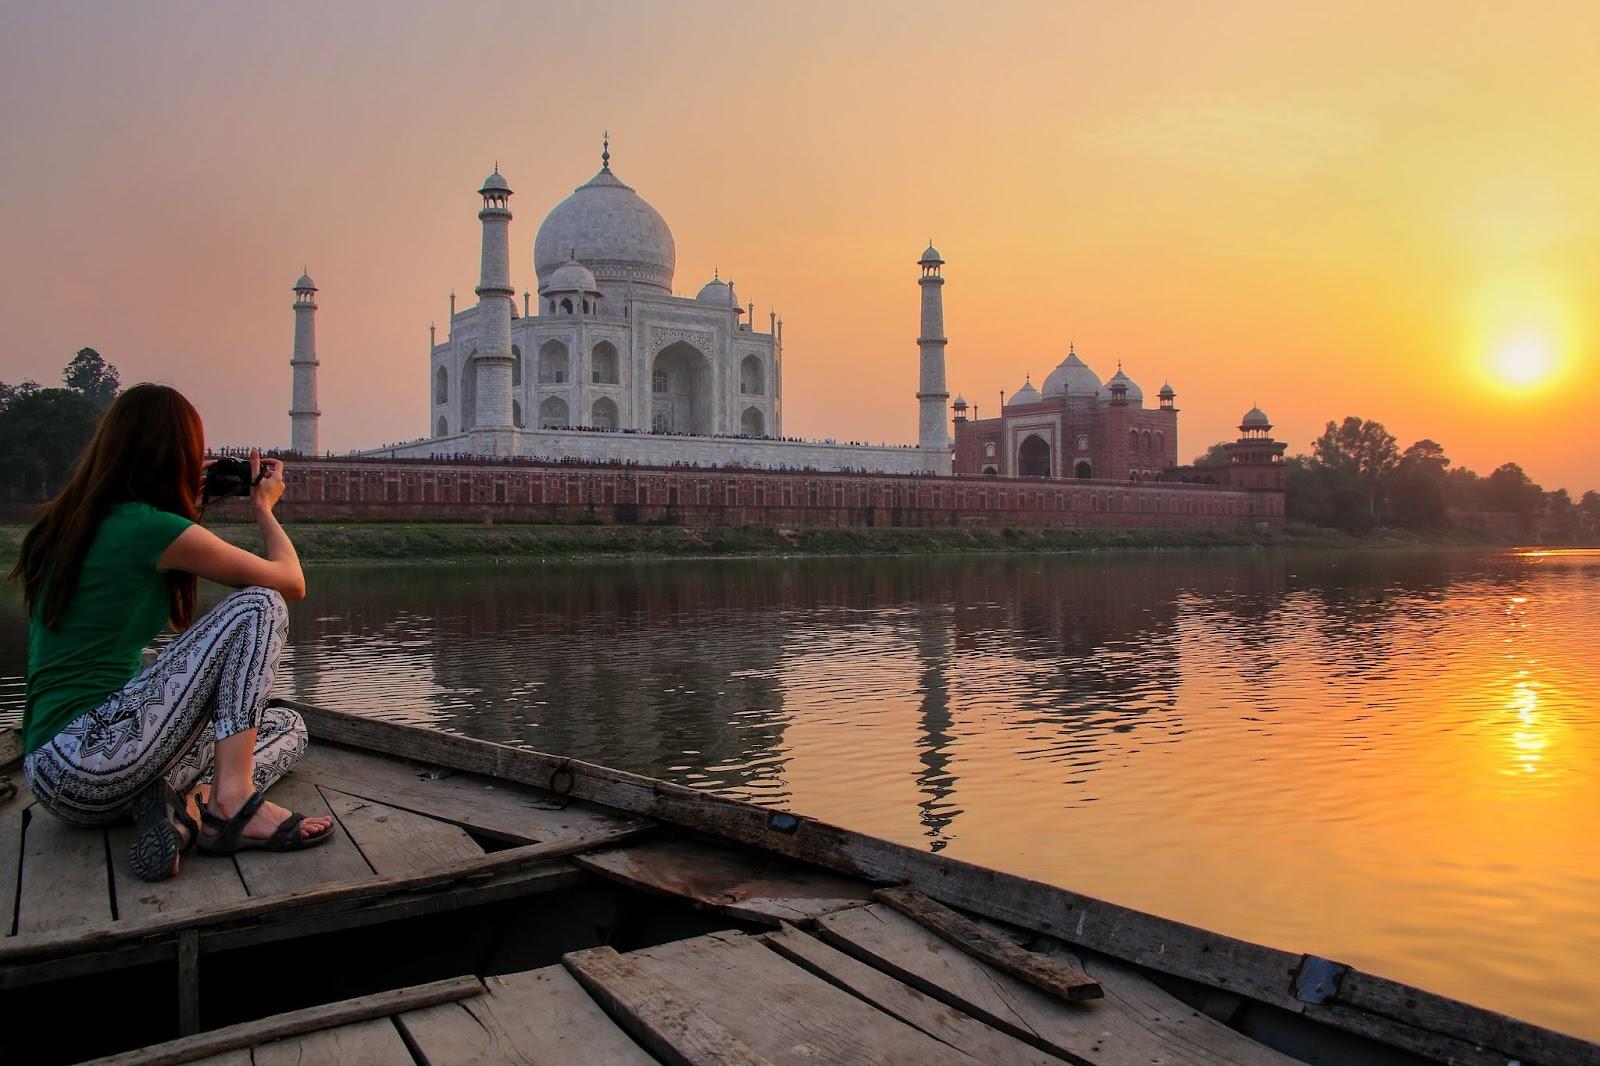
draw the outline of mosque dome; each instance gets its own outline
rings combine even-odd
[[[671,232],[662,215],[613,174],[607,163],[595,176],[556,206],[542,222],[534,243],[534,267],[542,282],[571,258],[576,258],[592,271],[604,291],[609,281],[617,291],[630,282],[636,287],[662,295],[670,295],[675,263],[675,243]]]
[[[1271,428],[1270,419],[1258,406],[1253,406],[1243,417],[1241,424],[1242,428]]]
[[[921,263],[943,263],[944,261],[937,249],[931,243],[923,253],[919,261]]]
[[[731,282],[726,282],[714,277],[714,279],[704,285],[695,298],[700,302],[716,305],[720,307],[738,306],[738,301]]]
[[[1008,401],[1007,406],[1037,403],[1043,399],[1041,393],[1028,380],[1023,387],[1015,392]]]
[[[1123,384],[1126,390],[1126,400],[1136,405],[1142,404],[1143,400],[1142,389],[1118,367],[1118,371],[1106,383],[1106,389],[1109,394],[1110,387],[1116,384]]]
[[[575,259],[570,259],[551,274],[540,289],[541,294],[560,292],[577,292],[591,294],[599,292],[595,277],[591,271]]]
[[[499,173],[497,167],[489,176],[485,178],[480,190],[481,194],[493,191],[498,192],[511,193],[510,188],[503,176]]]
[[[313,282],[308,273],[302,273],[294,285],[294,290],[299,291],[308,290],[315,291],[316,287]]]
[[[1089,368],[1073,350],[1069,350],[1069,354],[1045,379],[1043,390],[1046,395],[1099,396],[1103,385],[1093,370]]]
[[[1164,383],[1158,394],[1161,399],[1174,399],[1176,394],[1169,383]]]

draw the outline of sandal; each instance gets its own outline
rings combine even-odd
[[[232,818],[225,819],[211,811],[208,805],[201,806],[202,824],[213,831],[212,835],[200,835],[197,846],[201,853],[216,856],[231,855],[246,849],[258,848],[275,852],[285,852],[302,850],[325,843],[333,834],[333,824],[316,834],[307,837],[299,831],[304,815],[293,811],[267,838],[244,837],[241,832],[264,802],[264,794],[258,790],[251,795]]]
[[[159,780],[139,794],[132,807],[135,823],[135,832],[129,844],[128,856],[130,866],[136,876],[146,881],[167,880],[180,855],[194,845],[199,834],[194,821],[189,817],[184,799],[164,780]]]

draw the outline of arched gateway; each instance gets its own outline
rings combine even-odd
[[[706,436],[713,432],[710,364],[705,354],[687,342],[678,341],[662,349],[653,359],[651,381],[651,429],[656,432],[686,433]]]
[[[1028,436],[1019,447],[1018,456],[1018,472],[1020,476],[1039,477],[1051,477],[1051,450],[1049,444],[1040,436],[1034,434]]]

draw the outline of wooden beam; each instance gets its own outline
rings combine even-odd
[[[392,755],[548,788],[554,775],[572,774],[571,796],[754,846],[884,885],[903,885],[950,906],[1041,933],[1145,967],[1225,989],[1329,1025],[1419,1053],[1439,1056],[1441,1048],[1461,1066],[1503,1066],[1507,1060],[1600,1066],[1600,1045],[1351,968],[1344,973],[1336,996],[1324,1003],[1303,1003],[1292,990],[1303,956],[1259,945],[1021,877],[883,840],[816,820],[585,762],[283,700],[303,715],[313,736]]]
[[[95,1060],[90,1066],[174,1066],[214,1055],[290,1037],[480,995],[485,988],[476,977],[464,976],[307,1008],[239,1024]]]
[[[874,896],[961,950],[1044,991],[1068,1000],[1098,999],[1105,995],[1101,985],[1075,964],[1035,954],[985,929],[970,919],[920,893],[901,888],[877,889]]]
[[[771,1066],[770,1060],[759,1055],[717,1023],[700,1012],[673,987],[642,970],[636,963],[607,946],[566,954],[562,963],[615,1020],[645,1047],[671,1066]]]
[[[77,952],[97,951],[155,936],[173,934],[184,928],[206,929],[261,918],[280,920],[306,908],[433,889],[455,881],[501,872],[619,842],[638,834],[639,828],[599,832],[592,836],[525,845],[461,861],[427,872],[388,877],[375,877],[322,885],[302,892],[257,897],[237,906],[219,909],[202,908],[90,929],[13,936],[0,942],[0,975],[9,967]]]
[[[189,929],[178,933],[177,952],[177,975],[178,1031],[183,1037],[198,1033],[200,1029],[199,1002],[199,970],[200,938],[197,930]]]

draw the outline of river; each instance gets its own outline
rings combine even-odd
[[[279,691],[295,698],[573,756],[786,808],[1277,947],[1315,953],[1594,1039],[1600,1031],[1600,553],[1341,551],[721,561],[314,569],[309,599],[295,607]],[[0,716],[20,709],[24,627],[13,594],[0,609]]]

